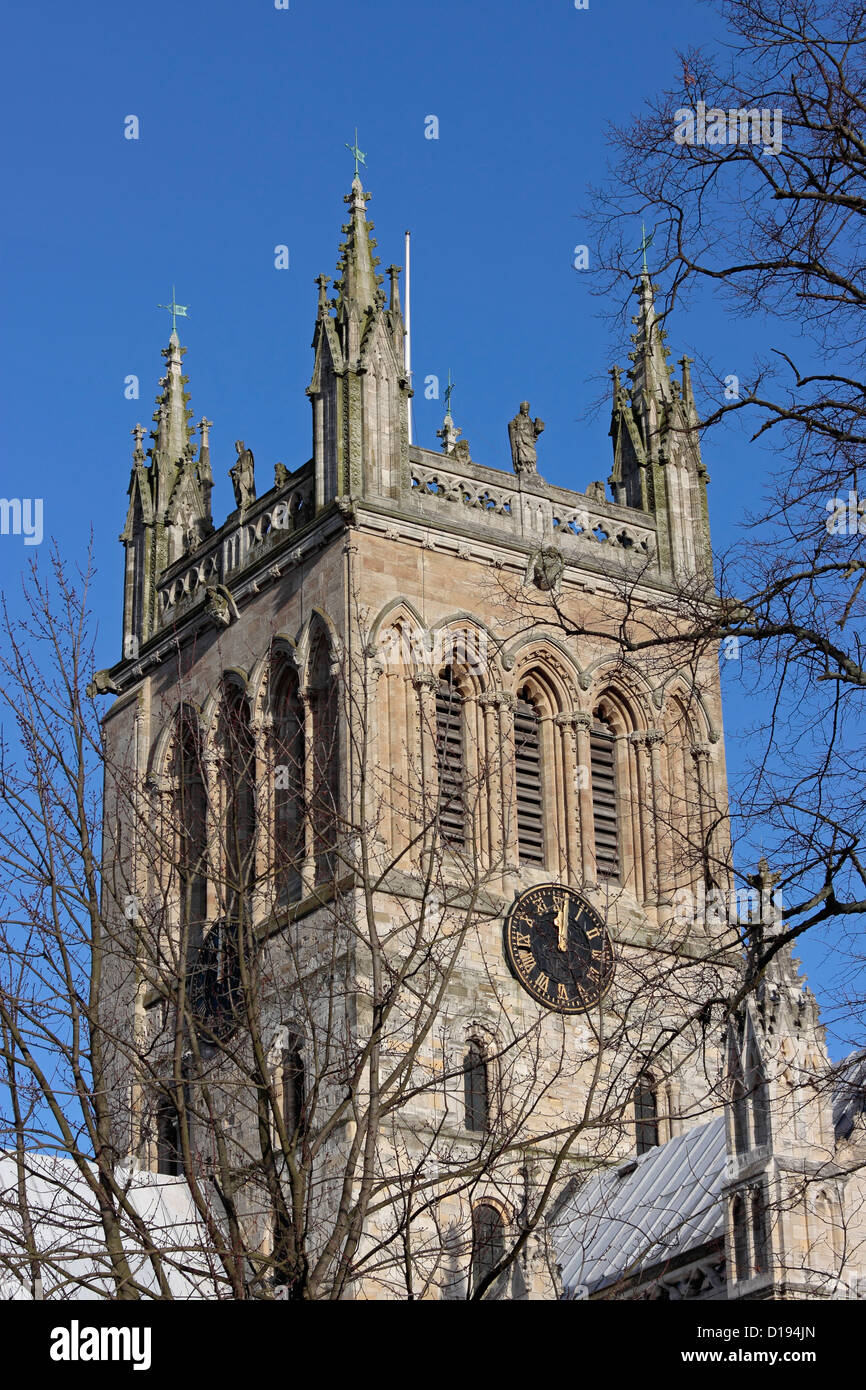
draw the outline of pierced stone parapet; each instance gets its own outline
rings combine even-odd
[[[648,514],[640,513],[640,520],[627,514],[629,510],[612,503],[604,505],[596,499],[583,503],[580,495],[550,486],[541,479],[512,481],[499,471],[473,464],[457,464],[450,456],[443,459],[432,455],[410,461],[411,496],[420,512],[433,518],[438,513],[446,523],[462,510],[471,523],[549,544],[551,538],[563,547],[563,559],[580,559],[592,553],[614,557],[620,562],[657,567],[656,531]]]

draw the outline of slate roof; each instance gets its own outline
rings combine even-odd
[[[45,1154],[27,1156],[27,1199],[37,1244],[45,1299],[100,1299],[110,1297],[112,1288],[105,1238],[94,1198],[74,1163],[68,1158]],[[184,1180],[154,1174],[121,1170],[117,1175],[125,1185],[131,1206],[142,1217],[158,1248],[166,1253],[164,1268],[174,1299],[217,1297],[217,1280],[209,1275],[206,1255],[207,1239]],[[16,1161],[6,1153],[0,1153],[0,1300],[30,1300],[29,1268],[18,1197]],[[133,1233],[131,1227],[124,1243],[134,1277],[153,1293],[159,1290],[155,1272],[143,1254],[140,1240]]]
[[[720,1198],[726,1159],[724,1117],[719,1117],[629,1161],[592,1175],[564,1205],[551,1223],[551,1232],[567,1298],[579,1298],[666,1261],[680,1262],[685,1253],[724,1237],[724,1216]]]

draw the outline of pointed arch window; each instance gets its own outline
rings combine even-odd
[[[464,847],[466,839],[466,817],[464,801],[465,761],[463,700],[455,681],[451,667],[444,670],[437,684],[435,699],[436,739],[436,755],[438,774],[438,796],[437,811],[438,825],[443,842],[453,847]]]
[[[301,872],[305,847],[304,766],[305,753],[304,718],[297,673],[286,660],[278,665],[273,699],[274,826],[273,831],[273,860],[276,900],[280,904],[296,900],[300,896],[302,883]]]
[[[182,1171],[182,1160],[178,1116],[176,1108],[172,1101],[166,1098],[158,1104],[156,1117],[157,1139],[157,1172],[162,1175],[171,1176],[180,1176]]]
[[[767,1273],[769,1268],[769,1242],[767,1216],[767,1187],[760,1183],[751,1193],[753,1266],[755,1275]]]
[[[479,1039],[471,1039],[463,1063],[465,1119],[465,1129],[476,1133],[487,1132],[489,1128],[489,1075],[486,1051]]]
[[[312,778],[310,816],[312,824],[317,885],[329,879],[335,870],[339,804],[339,770],[340,764],[339,703],[337,677],[333,675],[330,644],[325,633],[320,631],[313,646],[309,670],[309,691],[312,727]]]
[[[201,735],[197,717],[191,709],[183,707],[178,718],[174,787],[174,816],[178,837],[178,867],[179,871],[181,923],[186,936],[189,950],[196,950],[203,936],[208,911],[207,836],[207,799]]]
[[[249,703],[242,689],[232,681],[225,684],[221,718],[221,757],[224,792],[224,816],[223,829],[226,882],[226,904],[230,918],[238,917],[254,880],[254,864],[256,829],[256,781],[255,746],[250,719]]]
[[[768,1091],[762,1063],[754,1039],[749,1044],[747,1059],[747,1073],[752,1129],[752,1146],[758,1148],[766,1145],[770,1142],[769,1123],[769,1108]]]
[[[294,1136],[302,1136],[305,1128],[306,1084],[305,1067],[302,1040],[299,1035],[294,1033],[289,1035],[286,1045],[282,1050],[281,1063],[281,1104],[286,1132],[290,1139]]]
[[[616,736],[609,722],[597,712],[590,733],[590,767],[596,868],[599,879],[618,880],[620,873],[620,847],[616,758]]]
[[[748,1220],[745,1201],[742,1194],[737,1193],[733,1199],[731,1213],[734,1256],[735,1275],[738,1282],[746,1281],[750,1277]]]
[[[636,1151],[638,1156],[659,1145],[659,1124],[657,1087],[651,1074],[643,1074],[638,1080],[633,1095],[636,1141]]]
[[[545,859],[544,814],[541,732],[541,723],[538,709],[529,691],[525,689],[518,695],[514,709],[515,773],[517,808],[517,832],[520,864],[544,865]]]
[[[473,1294],[479,1290],[484,1281],[503,1261],[505,1254],[505,1232],[503,1218],[498,1209],[490,1203],[481,1203],[473,1209],[472,1228],[471,1290]],[[488,1299],[502,1298],[505,1279],[503,1274],[487,1287],[482,1297]]]

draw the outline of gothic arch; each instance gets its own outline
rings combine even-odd
[[[560,640],[547,633],[527,633],[507,648],[502,655],[502,666],[511,675],[511,689],[515,689],[532,667],[543,670],[558,701],[558,712],[566,713],[577,709],[577,691],[583,688],[583,674],[574,656]]]
[[[700,733],[713,743],[719,741],[720,733],[715,724],[708,708],[703,690],[693,681],[689,681],[682,671],[671,671],[653,692],[654,705],[663,713],[668,702],[671,697],[678,699],[685,710],[697,712],[697,723],[702,725]]]
[[[324,632],[330,650],[332,663],[342,661],[343,647],[335,623],[323,609],[314,606],[304,626],[298,640],[296,648],[298,666],[302,673],[304,685],[309,685],[310,661],[314,646]]]

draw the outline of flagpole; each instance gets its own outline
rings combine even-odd
[[[411,233],[407,230],[405,234],[405,321],[404,344],[404,365],[410,388],[412,384],[411,329]],[[411,446],[413,442],[413,423],[412,400],[410,396],[407,403],[408,413],[408,441]]]

